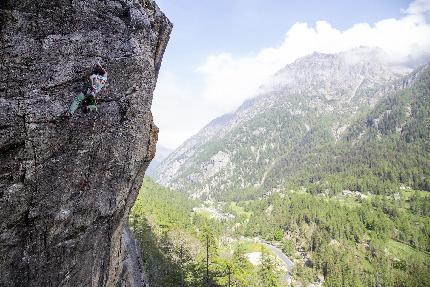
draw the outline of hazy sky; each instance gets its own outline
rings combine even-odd
[[[163,62],[153,103],[153,110],[156,124],[160,127],[159,144],[174,149],[214,118],[228,112],[232,112],[247,98],[254,96],[256,90],[268,77],[287,64],[314,51],[333,53],[363,45],[382,47],[393,59],[404,62],[428,56],[430,49],[430,23],[429,18],[430,0],[405,1],[397,0],[363,0],[359,1],[329,0],[324,1],[290,0],[157,0],[158,4],[174,24],[174,28]]]

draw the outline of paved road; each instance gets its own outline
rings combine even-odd
[[[280,259],[288,266],[288,270],[291,271],[294,265],[294,263],[283,253],[281,249],[267,242],[263,241],[261,241],[261,243],[274,252],[277,256]]]

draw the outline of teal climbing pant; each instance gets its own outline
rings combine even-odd
[[[90,111],[97,111],[97,108],[94,96],[90,97],[89,95],[88,97],[82,92],[75,97],[75,98],[70,106],[68,111],[72,114],[77,110],[82,103],[83,101],[84,103],[84,105],[86,105]]]

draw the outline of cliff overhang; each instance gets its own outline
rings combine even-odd
[[[131,270],[142,270],[131,257],[136,247],[127,229],[128,212],[135,200],[147,167],[154,156],[158,130],[153,121],[151,113],[152,97],[165,48],[173,26],[153,0],[130,0],[100,1],[96,0],[18,1],[4,0],[0,6],[0,286],[144,286],[144,277],[138,274],[130,275]],[[73,98],[83,89],[86,77],[97,62],[103,63],[109,73],[109,84],[98,99],[99,113],[84,114],[79,111],[69,120],[62,117]]]

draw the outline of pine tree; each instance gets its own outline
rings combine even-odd
[[[267,251],[262,248],[261,255],[261,262],[258,274],[259,274],[259,278],[260,284],[259,286],[264,287],[278,287],[281,285],[280,284],[277,272],[277,268],[276,264]]]

